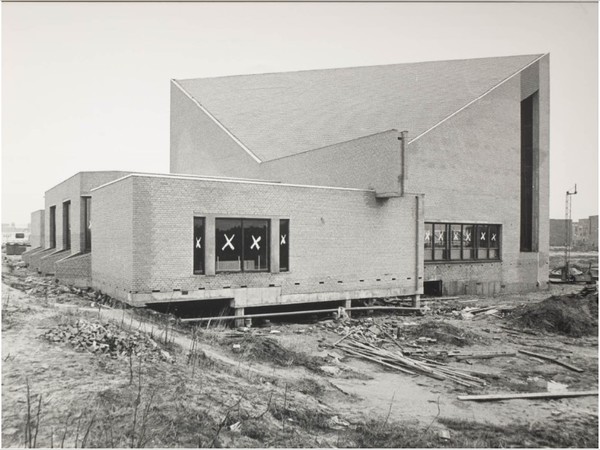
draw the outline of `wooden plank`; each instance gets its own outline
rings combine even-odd
[[[455,357],[458,361],[466,359],[489,359],[497,357],[511,357],[516,356],[516,352],[489,352],[491,353],[457,354],[452,354],[447,356],[451,357]]]
[[[549,361],[553,362],[569,369],[581,373],[585,370],[569,364],[551,356],[541,354],[519,349],[519,352],[527,355]]]
[[[464,401],[491,401],[513,399],[543,399],[589,396],[597,396],[599,391],[595,390],[591,391],[556,392],[552,393],[548,392],[534,393],[509,393],[501,394],[503,393],[482,395],[472,395],[458,396],[458,399]]]

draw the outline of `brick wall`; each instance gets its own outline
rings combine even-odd
[[[127,178],[92,192],[93,227],[92,232],[92,261],[91,266],[93,287],[122,300],[127,300],[127,295],[132,288],[133,280],[132,272],[133,268],[133,178]],[[150,200],[142,198],[138,200],[143,203]]]
[[[415,237],[423,227],[416,196],[379,200],[369,191],[323,189],[272,184],[238,183],[139,176],[135,176],[94,191],[94,224],[92,272],[94,285],[124,296],[129,291],[140,293],[171,292],[175,289],[191,292],[190,299],[200,289],[277,288],[282,296],[299,294],[376,289],[394,289],[408,296],[420,292],[422,275],[418,261],[422,256],[420,246],[415,246]],[[194,215],[207,217],[207,247],[209,252],[214,238],[210,224],[215,217],[270,218],[272,226],[278,226],[278,218],[290,218],[290,272],[275,273],[276,268],[270,273],[218,273],[214,275],[193,275],[193,219]],[[206,259],[214,259],[214,251]]]
[[[51,250],[64,252],[60,258],[81,253],[84,247],[85,228],[83,212],[82,196],[91,195],[91,189],[98,186],[124,176],[129,172],[111,171],[102,172],[80,172],[45,192],[44,229],[44,240],[46,248],[50,248],[50,207],[56,206],[56,247]],[[66,250],[63,230],[63,209],[66,201],[70,201],[70,249]],[[55,268],[51,266],[57,259],[53,257],[41,260],[44,265],[39,267],[44,273],[56,273]],[[66,269],[62,269],[64,274]]]
[[[538,78],[532,82],[530,73],[522,84],[521,76],[515,77],[419,139],[409,144],[407,154],[407,190],[425,193],[425,221],[490,223],[502,225],[502,263],[425,263],[425,280],[441,280],[448,284],[446,294],[486,291],[492,293],[501,290],[529,290],[547,285],[549,259],[548,204],[549,200],[548,181],[548,109],[547,64],[543,64]],[[531,93],[536,86],[533,82],[539,83],[540,95],[539,156],[539,197],[537,201],[539,223],[537,229],[539,253],[520,253],[520,100]]]
[[[262,179],[281,180],[287,183],[312,184],[317,185],[373,189],[379,193],[399,192],[399,178],[401,174],[401,155],[399,133],[393,130],[307,152],[262,163],[260,167]]]
[[[218,176],[253,178],[258,178],[259,164],[249,155],[211,119],[188,97],[176,86],[172,82],[171,87],[171,113],[170,172],[176,174],[195,174]]]
[[[44,238],[44,222],[45,210],[39,210],[31,213],[31,231],[30,238],[31,248],[35,249],[39,247],[44,247],[45,243]]]
[[[43,256],[40,260],[39,269],[40,272],[45,275],[56,275],[56,268],[55,263],[60,260],[69,256],[70,252],[67,250],[58,250]]]
[[[55,263],[55,275],[62,283],[83,288],[91,286],[91,253],[85,253],[67,257]]]

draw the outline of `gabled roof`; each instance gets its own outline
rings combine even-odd
[[[392,129],[408,130],[410,139],[421,134],[541,57],[543,55],[521,55],[515,56],[318,70],[182,80],[177,81],[178,85],[204,108],[227,130],[262,161],[266,161],[355,139],[364,136]]]

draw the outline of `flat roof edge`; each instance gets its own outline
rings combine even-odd
[[[180,180],[201,181],[236,184],[264,185],[269,186],[279,186],[303,188],[345,191],[366,192],[375,193],[375,191],[371,189],[351,188],[328,186],[307,185],[282,183],[254,180],[253,181],[241,179],[215,178],[200,176],[187,176],[164,174],[154,174],[132,173],[125,176],[99,186],[91,190],[90,193],[126,179],[135,177],[148,178],[176,179]]]

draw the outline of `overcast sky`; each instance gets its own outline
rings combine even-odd
[[[30,211],[43,208],[43,192],[79,171],[96,170],[169,171],[169,79],[254,73],[550,52],[551,96],[551,218],[564,217],[564,192],[577,183],[579,192],[572,203],[574,219],[596,214],[598,209],[598,80],[598,13],[596,4],[338,4],[308,4],[96,3],[2,3],[2,222],[28,223]]]

